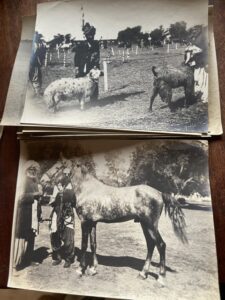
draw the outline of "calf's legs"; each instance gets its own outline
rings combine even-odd
[[[171,109],[172,92],[172,88],[163,80],[161,79],[155,79],[154,84],[153,92],[151,97],[150,100],[150,104],[149,111],[152,112],[152,109],[153,103],[158,93],[162,101],[168,103],[169,108]]]
[[[149,111],[152,112],[152,106],[156,96],[157,96],[159,91],[158,86],[154,86],[152,95],[150,99],[150,104]]]

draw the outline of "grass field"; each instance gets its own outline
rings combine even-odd
[[[166,254],[167,258],[166,265],[167,271],[164,288],[157,280],[159,256],[155,249],[148,279],[144,280],[138,278],[138,273],[143,266],[146,255],[146,245],[140,224],[131,221],[123,223],[108,224],[98,223],[97,228],[97,251],[99,263],[98,272],[94,277],[86,275],[80,278],[76,272],[76,268],[79,264],[77,260],[69,269],[63,269],[63,263],[57,266],[52,266],[49,232],[47,221],[41,224],[39,235],[36,239],[35,252],[41,263],[39,266],[31,266],[18,272],[13,271],[11,284],[16,287],[76,294],[134,299],[219,299],[218,290],[216,258],[212,213],[211,209],[193,210],[185,209],[189,245],[183,245],[174,235],[169,218],[163,213],[160,219],[159,228],[161,234],[167,245]],[[81,240],[80,221],[76,217],[75,241],[78,257]],[[43,210],[43,217],[48,217],[51,209],[46,206]],[[90,259],[90,251],[88,256]]]
[[[183,108],[184,100],[184,93],[182,88],[175,89],[173,92],[173,109],[172,113],[165,102],[164,104],[158,96],[155,100],[152,113],[148,112],[150,98],[153,86],[153,81],[152,66],[167,65],[179,66],[183,60],[184,48],[176,49],[171,49],[169,54],[165,48],[150,49],[141,51],[136,55],[135,51],[130,51],[130,57],[123,63],[121,51],[115,48],[115,55],[110,57],[110,63],[107,64],[108,68],[108,80],[109,90],[104,93],[103,78],[101,76],[99,85],[100,93],[97,103],[87,103],[85,111],[80,111],[80,107],[77,100],[61,102],[58,113],[54,114],[47,112],[45,103],[42,98],[38,99],[32,97],[33,92],[30,86],[28,90],[25,108],[24,117],[25,123],[28,119],[35,123],[45,123],[63,125],[74,125],[82,127],[86,127],[139,130],[149,131],[153,130],[166,131],[204,132],[207,131],[208,114],[208,103],[203,103],[199,100],[195,103],[187,108]],[[43,90],[54,80],[64,77],[74,77],[73,58],[74,53],[68,53],[65,67],[63,63],[63,55],[61,52],[59,60],[56,53],[53,53],[52,59],[46,67],[43,67]],[[101,56],[102,60],[107,57],[108,50],[101,50]]]

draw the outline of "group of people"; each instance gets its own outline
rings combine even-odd
[[[14,257],[14,267],[18,270],[22,269],[30,265],[38,265],[39,263],[38,258],[35,258],[35,253],[34,249],[35,243],[35,238],[39,232],[39,223],[42,222],[41,200],[43,196],[43,192],[42,187],[39,183],[40,166],[36,161],[30,160],[25,163],[25,181],[23,185],[23,190],[18,200],[17,209],[17,214],[15,228]],[[74,240],[75,212],[76,199],[75,197],[70,180],[70,169],[65,169],[63,173],[56,181],[49,205],[51,206],[51,213],[49,219],[50,240],[52,251],[52,265],[55,266],[61,263],[63,258],[65,260],[64,267],[68,269],[74,260],[75,254]]]

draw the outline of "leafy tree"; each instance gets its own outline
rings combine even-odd
[[[56,46],[61,44],[61,42],[62,44],[65,38],[64,35],[63,35],[59,33],[56,35],[54,35],[53,39],[47,42],[47,43],[50,47],[51,48],[56,48]]]
[[[169,31],[171,35],[172,40],[180,43],[187,39],[188,34],[187,29],[187,23],[183,21],[181,21],[170,25]]]
[[[166,143],[159,144],[154,147],[145,144],[136,148],[132,155],[132,159],[130,171],[130,184],[132,185],[145,183],[163,192],[173,193],[180,193],[184,195],[189,195],[195,192],[197,192],[204,196],[209,194],[208,185],[208,178],[206,174],[208,173],[207,166],[207,155],[205,150],[201,147],[196,147],[186,144],[180,144],[182,151],[179,152],[177,145],[172,143],[170,144]]]
[[[108,180],[107,184],[114,185],[119,187],[124,186],[127,184],[129,171],[126,167],[123,167],[125,161],[121,154],[121,153],[116,152],[118,153],[106,153],[105,156],[106,165],[108,168]]]
[[[143,46],[146,47],[150,46],[150,42],[149,37],[150,37],[149,33],[140,33],[140,37],[139,46],[142,47],[141,43],[143,43]]]
[[[164,31],[163,26],[159,26],[161,27],[155,29],[150,33],[151,41],[152,44],[158,46],[162,45],[163,39],[164,39],[163,35]]]
[[[132,28],[129,27],[124,30],[120,31],[119,31],[117,39],[120,44],[121,42],[125,44],[132,45],[133,43],[137,44],[140,40],[141,36],[141,26],[137,26]]]
[[[70,43],[71,39],[71,34],[66,34],[64,37],[64,41],[66,44]]]
[[[196,25],[190,28],[189,28],[187,33],[188,35],[188,40],[195,44],[195,45],[199,47],[205,51],[209,50],[208,49],[208,27],[206,26],[200,25]]]

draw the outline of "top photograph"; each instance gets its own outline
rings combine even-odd
[[[208,1],[204,0],[152,0],[126,1],[93,0],[91,1],[71,1],[49,2],[38,5],[36,23],[31,56],[25,103],[21,120],[21,124],[113,130],[152,132],[203,133],[208,131]]]

